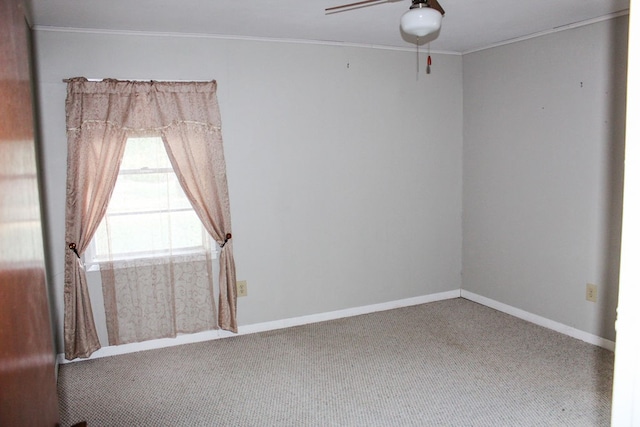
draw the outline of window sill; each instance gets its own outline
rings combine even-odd
[[[217,251],[213,250],[211,252],[201,251],[188,251],[176,253],[170,255],[166,254],[156,255],[141,255],[134,257],[115,259],[111,260],[102,259],[94,260],[85,264],[85,271],[90,272],[95,272],[100,271],[102,265],[110,264],[115,269],[121,269],[135,267],[137,262],[141,265],[159,265],[171,263],[182,263],[198,261],[202,261],[208,258],[211,260],[217,259]]]

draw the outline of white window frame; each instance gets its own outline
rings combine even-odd
[[[218,246],[216,242],[203,227],[203,240],[208,239],[208,248],[204,245],[180,248],[171,252],[165,251],[134,252],[130,253],[122,253],[116,254],[110,258],[98,255],[94,236],[84,253],[83,258],[87,271],[94,271],[98,270],[101,263],[113,261],[128,261],[141,259],[164,258],[171,256],[180,256],[203,253],[209,251],[213,260],[217,258]],[[118,171],[118,176],[123,175],[139,175],[155,173],[171,173],[175,175],[175,171],[172,167],[166,168],[152,168],[144,167],[139,169],[127,169]],[[105,214],[105,218],[101,219],[101,225],[107,216],[113,217],[142,214],[165,213],[193,211],[193,207],[188,208],[178,208],[166,210],[155,210],[151,209],[132,212]]]

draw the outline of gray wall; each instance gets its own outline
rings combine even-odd
[[[611,340],[615,339],[614,324],[617,299],[625,108],[628,16],[465,55],[463,59],[464,104],[463,289]],[[586,283],[598,284],[599,294],[596,304],[585,300]]]
[[[61,79],[71,77],[176,80],[218,80],[223,127],[238,279],[248,281],[249,296],[238,300],[238,322],[244,325],[366,305],[460,289],[462,230],[462,58],[458,55],[435,55],[431,75],[417,75],[415,52],[321,45],[187,37],[69,32],[40,29],[35,31],[40,91],[46,199],[57,309],[62,320],[66,146],[64,101],[66,86]],[[94,312],[102,341],[106,337],[100,287],[90,285]]]
[[[57,311],[62,318],[66,146],[63,78],[75,76],[170,80],[218,80],[231,201],[238,280],[248,280],[249,297],[238,299],[240,326],[462,289],[613,341],[619,252],[627,24],[627,16],[465,55],[435,55],[432,75],[416,75],[415,52],[325,45],[125,34],[35,30],[44,152],[45,189]],[[101,340],[106,336],[100,287],[93,283],[91,292]],[[599,285],[598,303],[585,301],[585,287],[587,282]]]

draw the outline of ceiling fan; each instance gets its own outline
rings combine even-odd
[[[409,10],[402,15],[401,20],[401,28],[406,33],[418,37],[422,37],[436,32],[440,29],[442,18],[446,12],[440,5],[437,0],[413,0]],[[372,5],[389,2],[394,0],[364,0],[358,2],[336,6],[325,9],[325,13],[333,13],[345,11],[365,6],[370,4]]]

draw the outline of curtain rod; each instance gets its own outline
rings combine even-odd
[[[90,82],[100,82],[106,80],[132,81],[143,82],[149,82],[153,81],[160,82],[200,82],[205,83],[215,81],[215,79],[209,80],[171,80],[149,79],[137,79],[105,78],[87,78],[86,80]],[[68,78],[66,79],[61,80],[66,83],[73,79]]]

